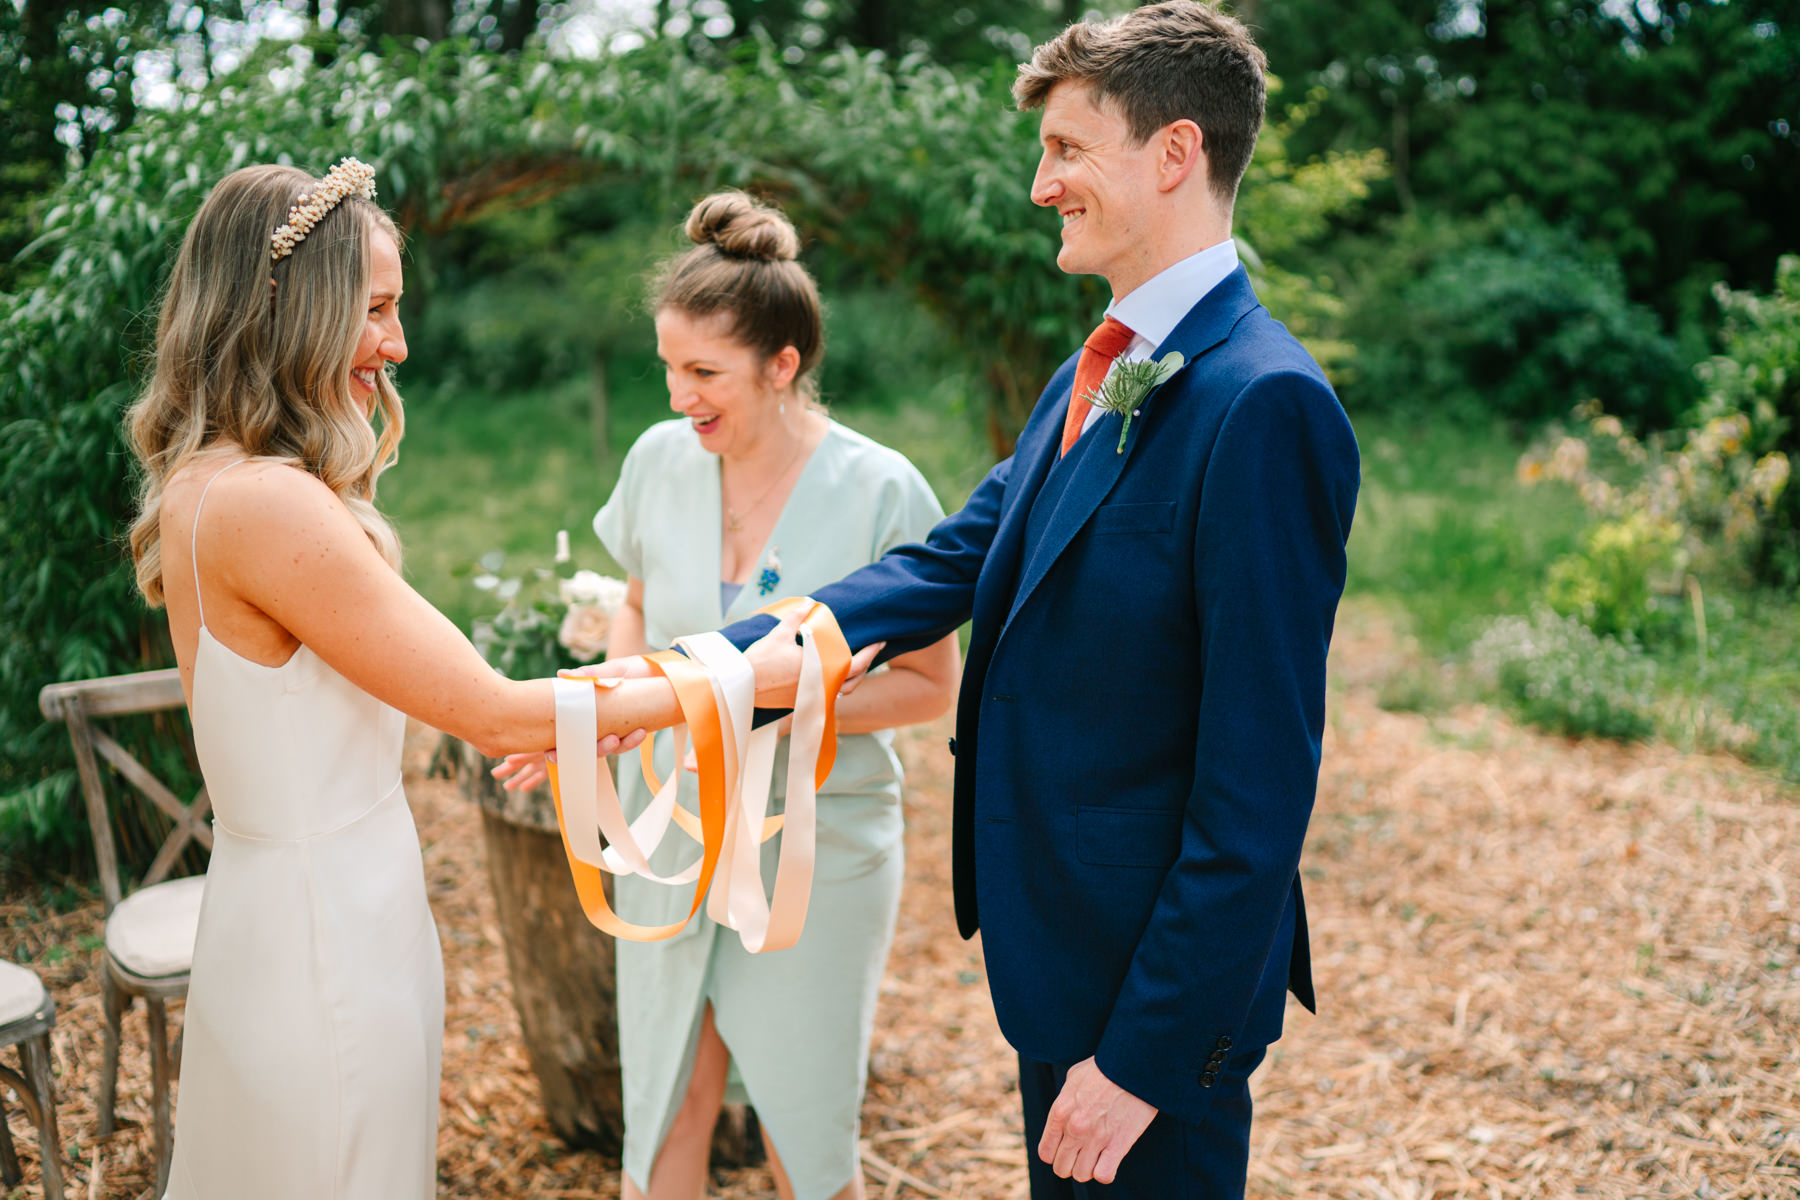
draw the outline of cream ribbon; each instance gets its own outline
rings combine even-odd
[[[566,853],[584,912],[596,927],[631,941],[668,939],[687,925],[704,900],[711,919],[736,931],[748,952],[759,953],[793,946],[804,928],[815,860],[817,790],[829,774],[836,754],[835,699],[848,671],[849,650],[828,608],[799,597],[765,608],[778,615],[799,607],[808,613],[799,628],[802,664],[790,738],[784,815],[766,815],[778,737],[773,725],[752,729],[756,680],[742,654],[718,633],[678,639],[688,657],[664,651],[648,659],[674,686],[685,720],[674,729],[675,762],[683,762],[691,738],[699,771],[700,812],[697,816],[677,804],[679,769],[666,781],[658,781],[648,741],[639,761],[654,798],[636,820],[627,822],[611,777],[593,751],[598,727],[597,694],[618,682],[568,675],[554,680],[557,756],[549,771]],[[696,885],[688,916],[663,926],[638,925],[619,918],[607,899],[603,873],[637,876],[667,886]],[[701,845],[694,861],[666,876],[647,863],[673,824]],[[784,830],[770,899],[762,875],[761,844]]]

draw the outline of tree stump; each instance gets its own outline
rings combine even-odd
[[[552,800],[546,787],[525,794],[505,792],[488,772],[495,762],[447,736],[433,758],[432,771],[461,774],[463,792],[481,809],[490,883],[507,958],[514,1004],[547,1119],[556,1136],[571,1147],[620,1154],[624,1122],[618,1047],[613,939],[588,924],[572,887]],[[766,1157],[753,1112],[742,1106],[727,1105],[715,1130],[712,1153],[713,1166],[757,1165]]]
[[[481,808],[490,882],[507,958],[513,998],[531,1067],[538,1080],[545,1113],[554,1133],[568,1145],[616,1155],[622,1146],[623,1118],[617,1032],[613,939],[589,925],[574,894],[548,788],[509,794],[488,773],[494,762],[461,745],[462,790]]]

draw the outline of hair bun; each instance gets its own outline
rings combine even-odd
[[[691,211],[685,225],[686,235],[697,245],[713,244],[721,253],[736,258],[770,261],[792,261],[798,257],[799,239],[794,227],[782,213],[757,201],[742,191],[730,190],[712,194],[699,201]]]

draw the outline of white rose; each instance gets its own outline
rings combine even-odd
[[[579,662],[591,662],[605,651],[610,625],[610,615],[594,604],[571,604],[560,626],[557,639]]]
[[[584,569],[576,571],[573,576],[561,582],[559,592],[564,602],[573,605],[585,605],[597,608],[604,614],[610,616],[624,599],[628,587],[624,581]]]

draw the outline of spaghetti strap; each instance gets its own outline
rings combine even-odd
[[[190,541],[190,559],[194,577],[196,596],[196,603],[200,627],[205,628],[204,610],[197,561],[197,535],[199,522],[206,496],[213,483],[225,471],[248,460],[238,459],[226,464],[211,476],[203,488],[194,513]]]

